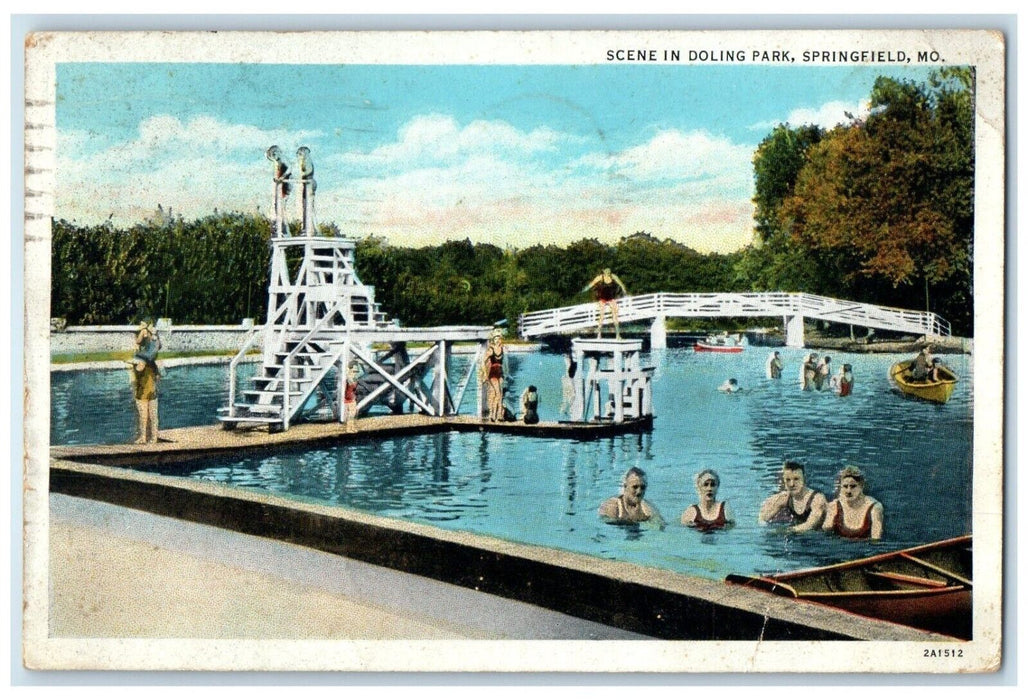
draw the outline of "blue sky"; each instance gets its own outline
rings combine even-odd
[[[218,211],[270,211],[270,166],[263,151],[275,143],[290,157],[302,144],[311,148],[316,168],[318,222],[334,222],[349,236],[381,235],[397,245],[426,245],[463,238],[519,247],[591,237],[610,243],[641,229],[704,251],[733,251],[752,238],[752,155],[757,145],[777,123],[833,125],[847,121],[844,112],[866,114],[866,100],[879,74],[924,81],[928,70],[875,66],[815,67],[730,65],[433,66],[146,63],[66,63],[57,67],[57,217],[89,224],[112,218],[116,225],[130,225],[153,214],[159,204],[189,219]]]

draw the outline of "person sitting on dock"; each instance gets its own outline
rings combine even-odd
[[[583,292],[593,291],[598,304],[598,315],[597,338],[601,338],[606,307],[610,308],[612,322],[615,328],[616,339],[620,339],[617,296],[619,290],[623,295],[628,296],[628,290],[616,274],[612,273],[610,268],[606,268],[583,288]]]
[[[620,495],[607,500],[599,507],[598,515],[609,522],[616,523],[632,523],[647,522],[663,527],[664,523],[663,518],[655,507],[644,499],[647,486],[646,474],[643,470],[636,467],[630,467],[624,476]]]
[[[721,385],[718,390],[724,393],[735,393],[741,391],[741,389],[736,378],[730,378]]]
[[[876,540],[882,538],[884,527],[884,511],[881,503],[864,493],[865,477],[857,467],[847,466],[837,476],[837,497],[827,505],[823,528],[847,539],[869,539]]]
[[[570,416],[577,394],[574,379],[577,373],[577,362],[568,356],[566,359],[567,366],[566,375],[561,379],[562,395],[561,404],[559,410],[559,414]]]
[[[824,495],[806,486],[804,465],[794,461],[785,461],[780,476],[781,491],[765,500],[758,515],[758,522],[762,525],[772,524],[789,526],[789,531],[796,532],[810,531],[820,526],[824,518],[827,502]]]
[[[771,353],[768,358],[765,367],[765,373],[767,378],[772,379],[779,379],[782,375],[783,366],[784,366],[780,356],[780,352],[776,350]]]
[[[538,406],[539,399],[537,388],[533,385],[529,385],[522,394],[521,398],[522,420],[527,425],[533,425],[539,423]]]
[[[503,332],[499,329],[495,329],[491,332],[488,348],[483,359],[481,374],[482,382],[487,386],[487,396],[488,420],[494,422],[500,421],[504,418],[503,391],[503,384],[506,374],[506,360],[503,345]]]
[[[683,513],[681,517],[681,524],[705,532],[724,529],[733,524],[734,520],[725,501],[717,502],[717,494],[720,483],[720,476],[712,469],[705,469],[698,474],[695,479],[696,490],[699,497],[698,503],[689,506]]]
[[[838,374],[832,377],[831,384],[833,389],[840,397],[851,395],[854,379],[852,372],[852,366],[844,363]]]

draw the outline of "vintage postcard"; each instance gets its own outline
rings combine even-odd
[[[25,261],[24,666],[36,670],[219,670],[990,673],[1002,662],[1004,329],[1005,39],[1000,30],[734,31],[332,32],[63,32],[30,34],[25,49]]]

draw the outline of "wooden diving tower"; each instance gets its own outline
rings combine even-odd
[[[329,411],[333,420],[345,421],[345,383],[350,369],[358,375],[357,408],[359,414],[376,405],[385,405],[391,413],[404,413],[408,404],[412,411],[433,416],[454,415],[488,341],[489,327],[451,327],[406,330],[384,313],[374,301],[374,287],[362,284],[355,271],[355,241],[344,238],[319,235],[316,224],[314,167],[307,147],[298,149],[297,176],[292,175],[277,146],[270,147],[265,154],[274,164],[273,212],[267,318],[263,328],[255,328],[230,364],[229,405],[219,410],[219,420],[225,428],[266,426],[272,431],[287,430],[293,421]],[[458,387],[454,389],[448,367],[454,342],[477,342],[478,351]],[[263,347],[261,365],[250,381],[253,387],[237,393],[237,367],[259,339]],[[301,228],[294,236],[286,217],[286,202],[297,184]],[[413,354],[407,343],[420,345]]]

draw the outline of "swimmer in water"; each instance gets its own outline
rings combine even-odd
[[[664,521],[657,509],[644,499],[647,486],[646,475],[644,471],[633,466],[626,473],[623,479],[621,494],[606,501],[599,507],[598,515],[607,521],[613,523],[633,523],[648,522],[663,527]]]

